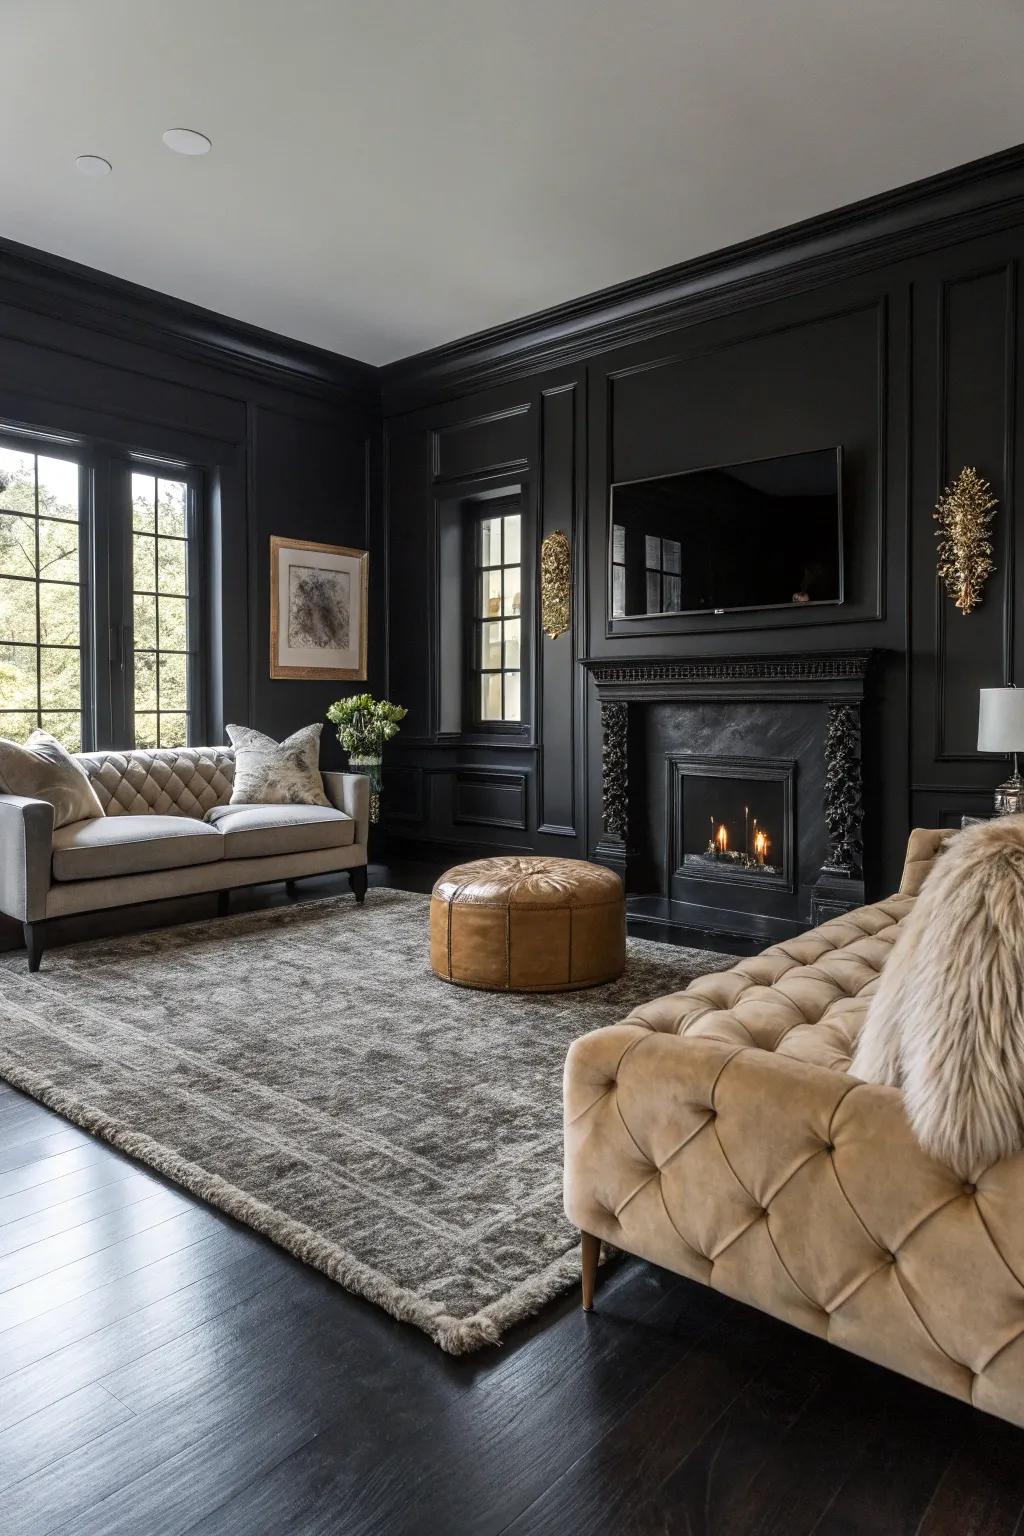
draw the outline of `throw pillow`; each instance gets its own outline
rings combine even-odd
[[[54,829],[78,821],[103,817],[103,808],[85,771],[53,736],[43,730],[35,730],[24,745],[0,737],[0,792],[47,801],[55,807]]]
[[[324,793],[318,766],[321,722],[301,729],[279,743],[272,738],[252,728],[228,725],[227,732],[231,745],[236,749],[234,782],[230,804],[308,804],[329,807],[330,802]]]
[[[926,1151],[970,1180],[981,1169],[1024,1148],[1024,972],[1019,958],[1024,927],[1024,816],[1014,815],[971,827],[952,838],[928,875],[910,913],[904,917],[870,1004],[849,1071],[853,1077],[902,1089],[910,1126]]]

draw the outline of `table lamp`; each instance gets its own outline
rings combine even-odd
[[[1019,774],[1018,753],[1024,750],[1024,690],[1012,686],[980,689],[978,751],[1013,754],[1013,771],[1011,777],[996,788],[994,800],[996,812],[1000,815],[1020,813],[1024,808],[1024,785]]]

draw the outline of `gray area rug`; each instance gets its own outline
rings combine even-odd
[[[487,1343],[579,1279],[578,1245],[561,1205],[561,1076],[566,1050],[576,1036],[621,1018],[638,1002],[683,987],[691,977],[732,964],[728,956],[630,939],[626,974],[618,982],[585,992],[522,996],[465,991],[434,978],[427,965],[427,897],[375,888],[362,908],[346,896],[48,951],[39,975],[28,976],[23,954],[0,961],[0,1076],[265,1235],[344,1286],[422,1329],[443,1348],[458,1354]]]

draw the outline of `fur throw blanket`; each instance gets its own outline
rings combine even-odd
[[[849,1070],[862,1080],[902,1087],[911,1127],[924,1150],[969,1179],[996,1160],[1024,1149],[1024,816],[1012,816],[968,828],[951,839],[928,876],[910,914],[903,920],[870,1008]]]

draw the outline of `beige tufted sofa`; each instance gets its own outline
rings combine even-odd
[[[565,1077],[565,1205],[570,1220],[584,1232],[584,1305],[590,1301],[600,1239],[707,1284],[842,1346],[1017,1423],[1024,1424],[1024,1153],[994,1164],[969,1185],[924,1153],[911,1135],[899,1090],[861,1083],[846,1071],[869,1001],[896,934],[949,832],[918,830],[911,835],[900,892],[639,1008],[623,1022],[580,1038],[569,1051]]]
[[[78,913],[209,891],[221,893],[222,910],[232,888],[347,869],[357,901],[363,901],[367,886],[369,782],[364,776],[327,772],[321,775],[330,807],[283,805],[229,805],[234,775],[234,751],[226,746],[80,754],[77,759],[87,774],[104,809],[104,816],[54,829],[54,811],[48,802],[0,793],[0,910],[23,922],[31,970],[39,968],[47,920]]]

